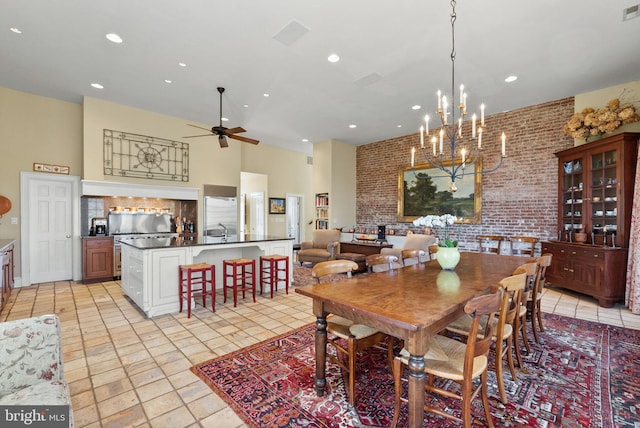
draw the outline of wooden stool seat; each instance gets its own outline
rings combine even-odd
[[[270,286],[270,297],[273,298],[274,290],[277,292],[277,287],[279,282],[284,282],[286,294],[288,294],[289,280],[289,256],[277,255],[272,255],[260,256],[260,293],[262,296],[264,284]],[[284,277],[280,277],[280,273],[284,273]],[[284,266],[281,266],[281,262],[284,262]]]
[[[191,306],[192,298],[202,296],[202,306],[206,308],[206,299],[207,295],[211,295],[212,305],[212,311],[215,312],[215,266],[204,263],[198,263],[200,264],[182,265],[179,266],[179,290],[180,312],[183,310],[183,304],[186,299],[187,307],[188,319],[191,315]]]
[[[256,280],[255,276],[256,270],[256,262],[254,259],[241,258],[237,259],[223,260],[223,289],[224,301],[226,304],[227,298],[227,289],[233,289],[234,308],[237,306],[237,296],[239,291],[242,291],[243,300],[246,296],[245,292],[251,290],[254,304],[256,301]]]

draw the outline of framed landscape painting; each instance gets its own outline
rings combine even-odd
[[[285,199],[283,198],[269,198],[269,214],[285,214],[286,210],[285,209]]]
[[[481,222],[482,180],[482,162],[479,157],[475,163],[469,164],[465,167],[466,174],[456,179],[457,190],[453,193],[450,189],[451,179],[443,171],[428,164],[400,168],[398,175],[398,222],[411,222],[420,216],[450,214],[462,219],[463,223],[477,224]]]

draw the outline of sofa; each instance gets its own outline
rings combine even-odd
[[[68,422],[70,427],[74,426],[71,406],[71,397],[68,385],[63,376],[63,369],[60,320],[57,315],[45,315],[0,323],[0,406],[42,406],[69,406]]]
[[[314,230],[311,241],[302,242],[300,250],[298,252],[298,260],[301,265],[306,262],[316,263],[329,260],[334,260],[340,252],[340,242],[341,230]]]

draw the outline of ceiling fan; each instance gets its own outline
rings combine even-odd
[[[221,149],[229,146],[226,137],[255,145],[259,144],[259,140],[244,137],[234,134],[246,132],[246,130],[241,127],[227,128],[222,125],[222,95],[225,90],[222,86],[217,88],[220,95],[220,122],[219,126],[213,126],[211,129],[191,124],[186,124],[199,129],[210,131],[208,134],[197,135],[182,137],[185,138],[190,138],[217,135]]]

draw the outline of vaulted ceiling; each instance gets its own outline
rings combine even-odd
[[[393,1],[345,0],[135,0],[86,1],[78,0],[1,0],[0,5],[0,86],[79,103],[85,95],[185,119],[184,136],[194,133],[185,123],[217,125],[219,112],[217,86],[225,87],[223,111],[227,127],[243,126],[247,135],[267,144],[310,153],[312,143],[333,139],[357,145],[416,132],[425,113],[434,116],[437,89],[451,92],[451,6],[447,0],[399,0]],[[635,5],[630,0],[532,1],[494,0],[490,1],[460,0],[456,7],[456,87],[464,82],[470,111],[485,103],[487,114],[515,109],[640,79],[640,19],[623,20],[623,10]],[[106,39],[106,33],[117,33],[124,41],[118,45]],[[335,64],[326,60],[333,52],[341,57]],[[519,78],[513,83],[504,82],[509,74]],[[91,83],[102,83],[103,89],[92,88]]]

